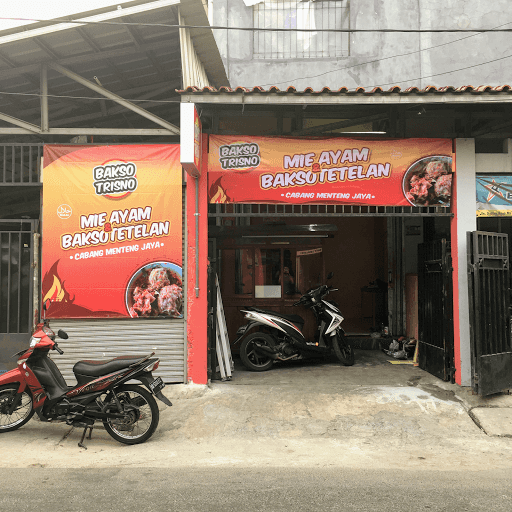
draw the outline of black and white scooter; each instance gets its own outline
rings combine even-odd
[[[240,349],[241,360],[248,369],[254,371],[265,371],[270,369],[276,361],[284,361],[331,355],[333,349],[340,362],[344,365],[349,366],[354,364],[354,354],[353,349],[346,339],[340,323],[344,320],[336,303],[323,299],[327,294],[338,289],[326,285],[322,285],[305,293],[293,306],[302,306],[312,309],[317,323],[317,328],[314,340],[307,340],[303,334],[304,320],[301,316],[283,314],[268,310],[251,307],[241,310],[248,322],[238,329],[235,345],[243,339]],[[327,278],[331,279],[333,275],[332,271]]]

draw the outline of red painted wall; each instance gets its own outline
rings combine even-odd
[[[207,384],[207,258],[208,254],[207,213],[208,206],[207,193],[207,169],[206,136],[203,136],[202,174],[197,180],[187,175],[186,199],[187,203],[186,210],[187,236],[187,262],[186,266],[187,284],[187,337],[188,341],[187,352],[187,379],[188,383]],[[196,254],[196,185],[199,192],[198,208],[199,216],[199,246]],[[196,298],[196,258],[199,258],[199,296]]]

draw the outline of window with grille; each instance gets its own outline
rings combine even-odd
[[[321,29],[350,29],[349,0],[311,0],[307,1],[291,0],[264,0],[253,6],[253,14],[254,28],[279,29],[302,29],[307,31],[291,31],[254,30],[253,58],[266,59],[296,59],[345,57],[349,55],[349,32],[322,32]]]

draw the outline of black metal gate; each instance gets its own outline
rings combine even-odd
[[[451,247],[447,240],[443,239],[419,245],[418,251],[419,261],[418,286],[419,310],[419,367],[446,381],[450,380],[454,383],[454,350],[452,274]]]
[[[32,330],[33,292],[34,276],[33,261],[34,253],[33,248],[36,220],[0,220],[0,279],[1,283],[0,298],[0,372],[14,368],[16,363],[10,357],[15,353],[27,345],[28,338]]]
[[[479,395],[488,395],[512,388],[512,355],[510,325],[510,297],[509,250],[507,234],[476,231],[467,233],[470,314],[471,336],[472,377],[472,387]]]
[[[207,369],[208,379],[213,380],[220,380],[220,372],[217,370],[218,364],[216,349],[217,331],[218,327],[217,322],[217,288],[216,284],[217,268],[217,259],[216,240],[210,237],[208,240],[208,329],[207,334],[208,338],[207,365]]]

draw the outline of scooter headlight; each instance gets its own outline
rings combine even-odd
[[[38,338],[32,336],[30,342],[30,348],[34,348],[41,340],[42,339]]]
[[[42,329],[45,334],[49,336],[55,336],[55,334],[53,330],[49,327],[45,325]]]

